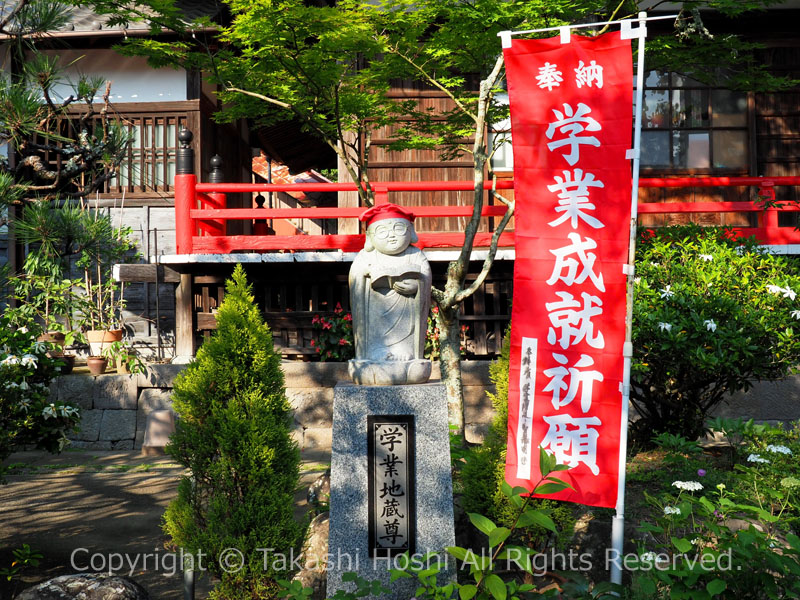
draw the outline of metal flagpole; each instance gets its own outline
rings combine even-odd
[[[637,30],[632,30],[629,22],[621,27],[622,38],[638,37],[637,54],[636,89],[634,108],[634,131],[633,148],[629,154],[632,160],[631,214],[628,263],[626,267],[627,279],[626,310],[626,336],[623,348],[624,365],[622,387],[622,399],[620,433],[618,490],[615,516],[612,521],[611,549],[613,554],[611,565],[611,582],[617,584],[622,583],[622,571],[621,562],[623,554],[624,536],[624,516],[628,430],[631,362],[633,353],[632,336],[632,328],[635,268],[634,268],[637,225],[639,175],[640,165],[641,129],[644,77],[644,61],[646,30],[646,13],[641,11],[638,15],[639,24]]]

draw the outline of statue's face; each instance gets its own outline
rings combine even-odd
[[[371,239],[374,247],[381,253],[389,255],[395,255],[404,251],[411,244],[413,225],[408,220],[400,218],[391,218],[387,219],[383,219],[369,226],[367,232]]]

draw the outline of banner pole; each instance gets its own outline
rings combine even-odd
[[[633,149],[631,153],[633,161],[632,168],[631,213],[628,263],[627,267],[626,337],[623,349],[623,363],[622,399],[620,433],[618,490],[615,516],[612,521],[612,533],[611,546],[613,555],[611,563],[611,583],[622,584],[622,563],[624,540],[624,514],[630,390],[630,378],[632,355],[632,328],[635,272],[634,268],[637,225],[638,195],[640,161],[642,113],[644,76],[644,61],[646,30],[646,12],[639,12],[638,17],[639,26],[634,32],[623,26],[621,35],[638,36],[634,131]]]

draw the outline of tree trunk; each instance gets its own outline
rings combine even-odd
[[[465,421],[463,398],[463,387],[460,369],[461,356],[460,349],[460,326],[458,316],[458,306],[440,306],[437,316],[437,324],[439,329],[440,351],[439,357],[442,381],[445,385],[448,408],[448,416],[449,422],[455,433],[465,439],[464,427]]]

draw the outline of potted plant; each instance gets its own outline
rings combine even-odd
[[[103,374],[106,370],[108,364],[108,360],[105,356],[91,355],[87,358],[87,365],[92,376],[97,376]]]
[[[8,310],[8,317],[18,326],[26,326],[34,322],[41,325],[43,332],[36,340],[49,344],[48,356],[62,358],[62,374],[70,372],[74,363],[75,355],[65,354],[64,349],[81,339],[81,334],[73,325],[73,315],[83,305],[83,296],[77,292],[80,281],[64,278],[60,264],[49,261],[48,257],[35,250],[26,257],[21,273],[9,278],[9,283],[13,297],[17,300],[19,306]]]
[[[122,340],[123,330],[123,310],[125,306],[124,291],[122,285],[112,279],[112,270],[114,265],[136,259],[135,245],[128,237],[132,231],[129,227],[115,228],[109,216],[96,211],[87,210],[85,214],[85,242],[81,247],[76,264],[83,272],[83,279],[81,284],[85,294],[85,301],[82,311],[82,322],[92,355],[101,355],[106,347]]]
[[[124,301],[120,287],[112,278],[113,264],[137,259],[133,242],[128,239],[132,229],[114,227],[109,215],[80,203],[65,200],[55,204],[44,201],[35,202],[25,207],[22,216],[16,223],[16,231],[19,239],[33,248],[26,258],[24,269],[25,278],[20,280],[20,295],[24,297],[21,310],[37,313],[46,324],[63,323],[63,329],[74,331],[73,325],[86,332],[92,355],[99,356],[106,344],[122,339],[121,323]],[[75,279],[68,277],[77,271],[81,276]]]
[[[134,348],[129,343],[120,340],[112,342],[103,349],[102,355],[107,358],[109,362],[113,361],[116,365],[117,373],[126,374],[146,373],[146,367]]]

